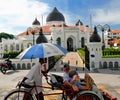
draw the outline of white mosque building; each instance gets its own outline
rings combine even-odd
[[[93,32],[89,27],[83,25],[83,23],[79,20],[72,26],[67,25],[67,24],[65,21],[65,19],[62,13],[58,11],[56,7],[54,7],[54,9],[48,15],[46,19],[46,24],[47,25],[41,26],[39,21],[38,21],[36,17],[32,24],[32,29],[30,26],[27,31],[27,32],[20,33],[16,38],[12,40],[8,39],[2,39],[2,41],[0,44],[0,58],[4,57],[3,56],[4,51],[10,51],[12,50],[17,51],[24,50],[29,47],[29,46],[40,42],[44,42],[40,36],[44,34],[43,38],[47,37],[45,42],[49,42],[53,43],[58,44],[65,48],[69,51],[74,51],[78,48],[84,48],[86,45],[89,50],[89,66],[91,70],[95,68],[115,68],[113,67],[119,68],[120,66],[120,59],[118,58],[113,59],[111,58],[107,58],[109,59],[102,58],[102,43],[101,39],[97,33],[96,28],[95,28]],[[24,63],[24,64],[21,62],[15,62],[16,66],[18,66],[22,68],[24,67],[24,68],[31,65],[32,67],[32,64]],[[109,46],[107,42],[108,42],[108,39],[106,35],[105,37],[105,46],[107,47]],[[110,34],[110,33],[106,31],[109,36]],[[97,37],[97,38],[95,37],[96,35]]]

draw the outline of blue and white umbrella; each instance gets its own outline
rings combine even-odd
[[[37,44],[30,47],[25,50],[21,53],[19,54],[17,58],[24,59],[28,59],[41,58],[45,58],[57,55],[65,55],[68,51],[64,48],[56,44],[46,43],[39,43],[41,44]]]

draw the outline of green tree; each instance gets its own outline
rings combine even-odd
[[[3,32],[1,32],[0,35],[0,43],[2,39],[3,38],[8,39],[12,39],[16,37],[14,35]]]

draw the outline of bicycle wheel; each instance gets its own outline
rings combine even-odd
[[[16,89],[12,91],[5,96],[4,100],[33,100],[33,98],[31,94],[27,91],[23,89],[18,90],[20,89]]]
[[[99,96],[95,93],[92,91],[82,91],[84,92],[80,92],[76,95],[75,99],[76,97],[76,100],[101,100]]]

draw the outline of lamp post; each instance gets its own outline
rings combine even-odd
[[[31,27],[30,26],[27,30],[26,36],[27,35],[29,35],[29,31],[32,33],[33,37],[33,46],[35,43],[34,42],[35,38],[34,34],[35,36],[35,29],[34,29]]]
[[[35,33],[34,29],[32,32],[33,38],[33,46],[34,44],[34,40],[35,36],[34,38]]]
[[[103,25],[104,26],[100,25],[96,25],[98,26],[96,27],[102,31],[102,42],[103,46],[102,44],[102,50],[104,50],[105,46],[104,36],[104,32],[107,31],[111,30],[110,29],[110,26],[107,24]]]

